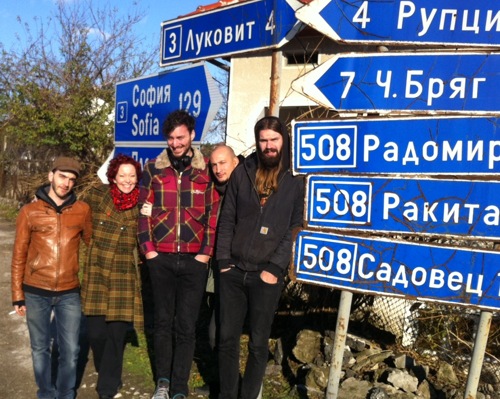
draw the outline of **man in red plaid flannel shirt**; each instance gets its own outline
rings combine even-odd
[[[219,200],[219,196],[210,177],[207,159],[191,145],[195,135],[195,119],[186,112],[179,110],[168,115],[163,125],[163,132],[168,146],[159,156],[145,164],[140,191],[139,203],[152,202],[151,216],[140,215],[138,225],[138,237],[141,250],[145,256],[151,280],[154,303],[154,352],[157,387],[152,399],[182,399],[188,396],[188,383],[195,347],[195,327],[207,278],[209,260],[213,252]]]

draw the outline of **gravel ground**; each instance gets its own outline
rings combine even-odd
[[[0,368],[0,398],[10,399],[35,398],[37,389],[33,375],[28,333],[25,318],[11,313],[13,309],[11,302],[10,277],[10,268],[12,253],[12,247],[15,236],[15,223],[0,219],[0,288],[1,292],[0,299],[0,351],[1,355]],[[80,371],[81,382],[77,392],[77,399],[96,399],[98,396],[95,390],[97,376],[94,369],[92,360],[86,356],[82,356]],[[123,378],[124,386],[116,397],[144,399],[150,398],[152,393],[143,388],[139,388],[130,382],[134,380],[125,374]],[[148,385],[147,382],[140,385]],[[152,386],[148,389],[153,390]]]

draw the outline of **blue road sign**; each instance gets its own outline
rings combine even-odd
[[[302,25],[295,17],[295,9],[304,5],[296,0],[254,0],[215,9],[215,10],[191,15],[186,17],[163,22],[161,27],[160,60],[160,66],[165,66],[212,58],[221,57],[253,50],[279,47],[291,39]]]
[[[115,143],[136,144],[150,142],[165,142],[161,129],[165,117],[174,110],[184,109],[196,118],[195,141],[200,142],[208,131],[213,120],[222,102],[222,97],[214,80],[211,76],[206,65],[199,63],[194,65],[158,74],[118,83],[116,87],[115,132]]]
[[[302,77],[293,82],[292,87],[323,106],[338,110],[390,112],[396,111],[444,113],[449,112],[482,114],[500,111],[497,88],[500,87],[500,54],[452,53],[415,53],[409,54],[391,53],[375,54],[347,54],[335,56]]]
[[[328,175],[308,175],[306,181],[306,227],[359,230],[400,233],[416,233],[420,234],[461,236],[476,238],[500,238],[500,182],[429,179],[388,179],[384,177],[351,177]]]
[[[299,281],[362,293],[380,294],[424,301],[464,305],[486,309],[500,309],[500,279],[497,265],[500,261],[500,253],[462,248],[440,247],[424,244],[383,239],[372,240],[340,235],[336,236],[328,234],[304,230],[299,232],[295,240],[293,258],[295,274]]]
[[[415,0],[411,1],[391,0],[374,0],[353,2],[328,0],[315,0],[297,11],[296,16],[301,21],[334,40],[354,44],[366,43],[371,44],[446,44],[456,46],[500,46],[500,32],[497,0],[483,0],[479,2],[471,2],[467,0]]]
[[[142,167],[150,160],[156,158],[162,151],[166,149],[166,144],[164,141],[163,146],[160,142],[155,146],[144,146],[140,147],[138,146],[134,147],[116,146],[114,150],[114,155],[122,154],[130,156],[140,163]]]
[[[430,118],[358,119],[292,121],[293,144],[292,148],[294,174],[319,173],[384,174],[413,175],[419,174],[482,175],[500,175],[500,132],[498,128],[500,122],[497,118],[477,117],[434,117]]]

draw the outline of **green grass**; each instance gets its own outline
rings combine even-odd
[[[131,344],[127,345],[124,355],[124,372],[130,375],[134,379],[135,383],[143,387],[147,387],[152,388],[154,384],[151,366],[145,334],[140,331]]]
[[[0,217],[14,222],[18,214],[18,210],[17,206],[10,204],[0,202]]]
[[[127,378],[132,380],[134,384],[146,390],[152,390],[154,386],[150,360],[150,356],[148,352],[146,337],[143,333],[139,333],[136,340],[132,338],[132,343],[127,345],[124,357],[124,374],[128,374]],[[263,399],[292,399],[297,396],[292,392],[288,382],[280,372],[265,376],[264,381],[264,388]],[[196,362],[193,362],[189,384],[190,390],[194,391],[197,388],[204,386],[208,382],[204,380],[197,367]],[[242,334],[241,343],[241,352],[240,371],[243,372],[248,351],[247,347],[248,343],[248,336]]]
[[[128,374],[134,381],[134,383],[144,388],[152,388],[154,384],[150,358],[150,354],[148,350],[146,337],[144,333],[138,333],[136,337],[134,333],[134,335],[127,346],[124,355],[124,373]],[[193,390],[206,384],[193,361],[193,365],[189,382],[189,387]]]

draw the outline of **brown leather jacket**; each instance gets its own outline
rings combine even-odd
[[[90,207],[84,202],[77,200],[73,197],[58,209],[51,204],[42,199],[22,207],[18,216],[16,224],[16,236],[13,253],[11,270],[12,288],[12,299],[13,303],[25,300],[23,284],[38,289],[53,292],[65,291],[78,288],[80,283],[78,277],[79,265],[78,256],[81,237],[88,246],[90,240],[92,227]]]

